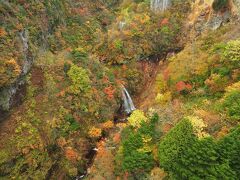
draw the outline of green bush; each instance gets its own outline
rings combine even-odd
[[[123,170],[125,170],[129,172],[136,173],[143,172],[147,172],[151,170],[153,168],[154,162],[152,154],[150,154],[143,152],[133,151],[132,153],[127,156],[124,157],[123,164]]]
[[[77,65],[72,65],[70,69],[67,74],[71,80],[70,92],[76,95],[82,93],[84,95],[90,91],[91,87],[91,82],[88,75],[87,70],[86,70],[81,67],[75,66]]]
[[[114,41],[114,44],[117,49],[120,50],[123,48],[123,41],[120,39],[118,39]]]
[[[138,129],[138,133],[139,133],[143,136],[147,136],[151,137],[153,141],[159,138],[159,137],[161,133],[162,132],[156,132],[155,127],[156,123],[158,122],[159,118],[158,114],[154,114],[150,119],[150,121],[148,122],[144,122],[142,123],[140,128]]]
[[[135,134],[131,134],[126,141],[123,142],[123,154],[122,169],[125,171],[133,173],[140,172],[147,172],[151,170],[154,164],[154,162],[153,157],[151,153],[145,152],[140,151],[140,150],[144,145],[142,138],[139,132]]]
[[[159,157],[160,165],[171,174],[169,175],[174,179],[235,179],[235,173],[231,169],[228,163],[222,159],[218,153],[216,144],[212,138],[206,138],[198,139],[193,133],[193,127],[189,120],[184,119],[176,125],[164,138],[159,145]]]
[[[153,167],[154,165],[154,161],[151,147],[153,143],[154,135],[155,137],[155,130],[154,132],[155,123],[159,120],[158,115],[155,114],[150,120],[149,122],[142,122],[140,127],[135,132],[134,130],[130,128],[125,128],[128,130],[125,130],[123,139],[125,139],[122,144],[122,170],[125,171],[130,172],[133,174],[139,174],[139,173],[143,174],[150,171]]]
[[[74,62],[76,62],[80,61],[86,63],[86,62],[88,59],[88,55],[86,51],[82,48],[77,48],[75,49],[71,52],[71,53],[74,58]]]
[[[227,60],[238,63],[239,65],[240,59],[240,39],[236,40],[233,40],[228,42],[224,50],[223,54],[226,60]]]
[[[123,142],[123,146],[124,150],[123,151],[125,155],[131,154],[133,152],[138,149],[140,149],[143,145],[142,139],[140,135],[141,134],[137,134],[131,133],[127,139]]]
[[[127,120],[129,121],[130,125],[136,128],[139,128],[143,122],[149,121],[148,120],[147,116],[146,118],[143,111],[139,110],[135,110],[135,112],[134,110],[130,117],[129,116]]]
[[[228,67],[224,66],[223,67],[219,67],[215,68],[212,70],[212,74],[218,74],[222,76],[220,77],[229,76],[231,71]]]
[[[233,91],[232,91],[226,94],[223,100],[224,100],[223,105],[222,103],[222,108],[226,111],[229,117],[234,120],[240,120],[240,90],[235,90]]]
[[[172,171],[177,170],[178,163],[177,160],[179,160],[180,156],[188,146],[191,146],[196,140],[196,138],[193,133],[193,128],[191,124],[188,120],[184,119],[175,126],[164,138],[160,143],[158,152],[159,154],[160,165],[164,167],[167,170]]]
[[[228,0],[214,0],[213,4],[212,5],[213,9],[216,11],[218,11],[222,9],[227,7],[229,2]]]
[[[233,131],[223,138],[218,142],[218,150],[221,155],[222,158],[228,159],[230,166],[236,173],[237,175],[237,179],[240,179],[240,127],[235,128]]]
[[[70,123],[69,131],[70,130],[71,131],[75,131],[80,129],[80,125],[74,118],[71,114],[67,114],[64,118],[66,121]]]
[[[202,179],[234,179],[235,177],[235,172],[233,172],[228,163],[221,156],[217,151],[217,147],[216,143],[213,138],[208,137],[210,138],[204,138],[199,140],[191,146],[187,148],[183,155],[181,160],[180,167],[181,170],[179,171],[185,178]],[[178,173],[178,175],[176,177],[180,175]]]

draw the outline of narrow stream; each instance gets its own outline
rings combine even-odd
[[[119,115],[115,117],[114,120],[115,127],[117,123],[121,123],[126,122],[126,117],[127,117],[136,109],[132,99],[129,93],[125,87],[123,85],[122,92],[122,99],[123,101],[119,109],[123,109],[121,110],[117,111],[123,113],[121,114],[117,114]],[[89,170],[92,166],[93,164],[98,151],[97,147],[92,147],[88,152],[86,156],[85,156],[88,161],[87,160],[86,167],[84,173],[81,174],[74,179],[78,180],[83,179],[87,177],[89,174],[90,173]],[[106,135],[104,134],[99,138],[98,142],[104,141],[106,137]]]

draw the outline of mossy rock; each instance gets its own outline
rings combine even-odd
[[[216,11],[218,11],[228,8],[229,4],[229,0],[214,0],[213,4],[212,5],[213,9]]]

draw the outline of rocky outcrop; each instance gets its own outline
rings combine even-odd
[[[229,11],[227,11],[222,14],[216,14],[212,15],[212,16],[208,22],[207,22],[205,27],[208,29],[215,30],[219,28],[222,24],[226,23],[230,20],[231,14]]]
[[[23,64],[22,66],[20,75],[15,82],[7,86],[3,87],[0,88],[0,112],[7,111],[11,108],[11,106],[17,103],[21,100],[24,95],[25,90],[25,77],[26,75],[30,70],[32,66],[33,62],[33,57],[31,51],[29,47],[28,32],[27,30],[23,30],[18,34],[19,38],[19,42],[21,45],[19,50],[22,54],[24,58]]]
[[[237,16],[240,16],[240,0],[232,0],[230,4],[231,4],[232,13]]]
[[[171,4],[171,0],[151,0],[150,5],[151,5],[151,9],[156,12],[161,11],[165,11]]]
[[[212,9],[213,0],[197,0],[192,3],[192,9],[187,21],[186,22],[186,26],[184,30],[184,32],[185,36],[192,40],[199,36],[206,31],[211,30],[215,30],[219,28],[223,25],[227,23],[232,21],[233,22],[237,19],[239,18],[240,13],[240,0],[230,0],[229,5],[229,7],[219,11],[216,11]]]

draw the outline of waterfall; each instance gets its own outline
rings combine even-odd
[[[124,21],[120,21],[119,24],[119,29],[122,30],[126,24],[126,22]]]
[[[33,61],[31,53],[29,47],[29,42],[28,31],[25,29],[23,29],[20,33],[19,31],[19,35],[21,39],[22,43],[22,52],[25,58],[25,59],[22,69],[22,74],[26,74],[30,71]]]
[[[159,11],[165,11],[171,4],[171,0],[151,0],[151,9],[156,12]]]
[[[27,30],[22,30],[19,34],[23,44],[23,50],[25,53],[28,49],[28,34]]]
[[[127,114],[129,114],[136,109],[130,96],[128,92],[124,86],[122,92],[124,109]]]

